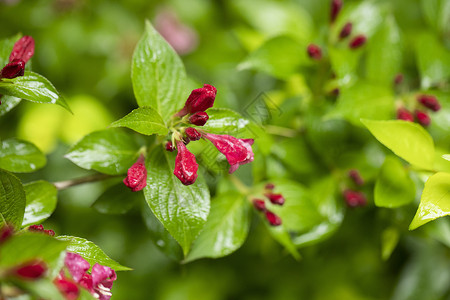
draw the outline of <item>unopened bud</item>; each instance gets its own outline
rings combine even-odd
[[[189,119],[190,123],[199,126],[204,126],[207,121],[208,121],[209,117],[207,113],[202,111],[201,112],[197,112],[189,117]]]
[[[198,175],[197,173],[198,167],[195,157],[186,147],[183,141],[177,141],[177,150],[178,152],[176,157],[175,164],[174,175],[185,185],[189,185],[193,184],[196,180]]]
[[[17,59],[21,60],[25,63],[24,64],[28,62],[28,61],[34,54],[35,43],[33,38],[30,36],[24,36],[15,43],[12,51],[10,55],[9,60],[11,62]]]
[[[343,3],[343,1],[341,0],[332,0],[331,5],[330,19],[331,23],[334,23],[342,7]]]
[[[264,200],[258,199],[254,199],[253,201],[253,205],[256,210],[261,211],[266,211],[265,202]]]
[[[265,196],[269,199],[272,204],[278,205],[282,205],[286,202],[285,201],[284,197],[280,194],[265,194]]]
[[[419,95],[417,98],[418,102],[422,103],[421,104],[435,112],[440,110],[441,107],[440,104],[435,96],[431,95]]]
[[[167,141],[169,142],[166,142],[165,147],[166,151],[172,152],[176,149],[173,147],[173,143],[171,141]]]
[[[282,224],[282,222],[281,218],[272,212],[267,210],[265,213],[266,218],[271,226],[278,226]]]
[[[307,48],[307,52],[310,58],[314,59],[315,60],[320,60],[322,57],[322,52],[320,47],[314,44],[309,44]]]
[[[403,82],[404,78],[403,74],[400,73],[396,75],[394,79],[394,84],[397,85],[398,85]]]
[[[349,207],[365,206],[367,204],[367,200],[364,194],[363,193],[351,190],[348,189],[343,192],[343,195],[346,202]]]
[[[204,111],[213,106],[217,92],[217,89],[213,86],[208,84],[204,84],[203,88],[194,89],[191,93],[186,101],[185,105],[182,110],[175,115],[181,117],[187,114],[195,113],[200,111]]]
[[[276,186],[272,183],[268,183],[265,185],[265,189],[268,190],[273,190],[275,187]]]
[[[132,190],[130,191],[136,192],[142,190],[147,184],[147,171],[145,167],[145,159],[143,155],[141,154],[139,158],[136,163],[135,163],[129,168],[127,172],[127,176],[123,181],[126,186]]]
[[[13,235],[14,231],[14,227],[10,225],[5,224],[0,230],[0,244],[1,244],[7,240]]]
[[[25,67],[25,63],[23,60],[17,59],[9,63],[1,70],[0,77],[3,78],[11,79],[15,78],[19,76],[23,76],[24,75]]]
[[[28,230],[31,231],[37,232],[41,232],[48,235],[53,236],[55,235],[55,232],[52,230],[45,230],[42,224],[38,225],[32,225],[28,227]]]
[[[364,35],[358,35],[352,39],[349,44],[349,47],[352,49],[356,49],[364,45],[365,44],[367,39],[366,38]]]
[[[397,111],[397,118],[398,120],[402,120],[412,122],[414,121],[414,117],[413,117],[412,113],[405,108],[399,108]]]
[[[353,169],[348,172],[348,175],[356,185],[360,186],[364,184],[364,181],[360,174],[358,170],[354,169]]]
[[[415,112],[415,116],[418,122],[423,126],[429,126],[431,122],[431,120],[428,114],[422,111],[416,110]]]
[[[343,39],[350,35],[352,30],[352,24],[351,22],[347,22],[343,27],[339,35],[340,39]]]
[[[188,137],[190,141],[196,141],[200,139],[201,138],[201,134],[194,128],[190,127],[187,127],[185,131],[186,136]]]
[[[25,279],[31,280],[38,279],[43,276],[47,269],[46,265],[42,262],[33,262],[28,264],[27,264],[12,270],[12,275]]]

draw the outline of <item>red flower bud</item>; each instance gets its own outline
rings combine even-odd
[[[403,82],[404,77],[403,74],[400,73],[396,75],[394,79],[394,84],[398,85]]]
[[[198,165],[196,161],[195,157],[186,147],[183,141],[177,141],[177,151],[178,151],[175,163],[174,175],[185,185],[189,185],[194,183],[197,178]]]
[[[205,125],[205,124],[209,118],[208,114],[206,112],[200,111],[202,112],[198,112],[190,116],[189,120],[191,124],[198,125],[196,126],[201,126]]]
[[[201,137],[201,135],[195,128],[189,127],[187,129],[186,127],[185,133],[191,142],[192,141],[196,141],[200,139]]]
[[[63,272],[61,272],[55,279],[53,282],[60,292],[64,295],[65,299],[70,300],[74,300],[78,299],[80,291],[78,287],[72,280],[68,279],[65,277]]]
[[[397,111],[397,119],[402,120],[413,122],[414,120],[414,118],[411,112],[404,108],[399,108]]]
[[[25,67],[25,63],[23,60],[17,59],[9,63],[1,70],[0,77],[3,78],[11,79],[15,78],[19,76],[23,76],[24,74]]]
[[[265,185],[265,189],[268,190],[273,190],[275,187],[276,186],[272,183],[268,183]]]
[[[419,123],[423,126],[429,126],[431,122],[431,120],[428,114],[422,111],[416,110],[415,113],[416,118]]]
[[[43,262],[35,261],[17,268],[16,268],[12,271],[12,275],[19,277],[23,279],[27,279],[31,280],[36,279],[42,277],[47,269],[46,265]]]
[[[347,22],[343,27],[339,35],[340,39],[341,39],[345,38],[351,34],[352,28],[352,24],[351,22]]]
[[[322,52],[320,47],[314,44],[309,44],[307,48],[307,52],[310,58],[314,59],[315,60],[320,60],[322,57]]]
[[[341,0],[332,0],[331,5],[331,10],[330,17],[331,23],[334,23],[342,7],[343,3],[343,1]]]
[[[353,181],[356,185],[360,186],[364,184],[364,181],[360,174],[358,170],[354,169],[353,169],[348,172],[348,175]]]
[[[208,84],[204,84],[203,88],[194,89],[191,93],[186,102],[182,110],[175,115],[180,117],[185,116],[183,115],[204,111],[213,106],[215,98],[217,93],[217,89],[213,86]]]
[[[41,232],[48,235],[53,236],[55,235],[55,232],[52,230],[44,230],[44,228],[42,224],[38,225],[32,225],[28,227],[29,232],[30,231],[37,232]]]
[[[14,232],[14,227],[6,224],[0,229],[0,244],[4,242],[12,236]]]
[[[367,200],[364,194],[363,193],[351,190],[347,189],[349,190],[345,190],[343,193],[344,198],[348,206],[351,207],[363,206],[367,204]]]
[[[255,209],[259,211],[264,211],[262,212],[266,211],[265,202],[264,200],[258,199],[253,199],[253,205]]]
[[[141,154],[139,158],[136,163],[135,163],[128,169],[127,176],[123,181],[125,185],[129,188],[134,192],[142,190],[147,184],[147,171],[145,167],[145,159],[143,155]]]
[[[418,102],[435,112],[440,110],[441,107],[440,104],[435,96],[431,95],[419,95],[417,98]]]
[[[365,44],[367,39],[366,38],[364,35],[358,35],[352,39],[349,44],[349,47],[352,49],[356,49],[364,45]]]
[[[166,151],[172,152],[176,149],[173,147],[173,145],[171,141],[167,141],[169,142],[166,142],[165,147]]]
[[[271,226],[278,226],[282,224],[281,218],[272,212],[267,210],[265,213],[266,218]]]
[[[280,194],[265,194],[265,196],[269,199],[272,204],[278,205],[282,205],[286,202],[285,201],[284,197]]]
[[[34,54],[35,43],[33,38],[30,36],[24,36],[15,43],[12,51],[10,55],[9,61],[11,62],[17,59],[21,60],[25,63],[24,64],[28,62],[29,60]]]

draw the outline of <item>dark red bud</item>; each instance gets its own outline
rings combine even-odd
[[[10,55],[9,61],[11,62],[17,59],[21,60],[25,63],[24,64],[28,62],[28,61],[34,54],[35,43],[33,38],[30,36],[24,36],[15,43],[12,51]]]
[[[166,151],[172,152],[176,149],[173,147],[173,143],[171,141],[167,141],[169,142],[166,142],[165,147]]]
[[[364,45],[365,44],[367,39],[366,38],[364,35],[357,35],[350,41],[349,46],[352,49],[356,49]]]
[[[20,267],[16,268],[12,271],[12,275],[14,275],[23,279],[27,279],[31,280],[36,279],[42,277],[47,269],[46,265],[42,262],[33,262],[28,264],[27,264]]]
[[[175,115],[181,117],[184,115],[204,111],[213,106],[217,92],[217,89],[213,86],[208,84],[204,84],[203,88],[195,89],[193,90],[186,101],[185,105],[181,111]]]
[[[341,0],[332,0],[331,5],[330,19],[331,23],[334,23],[342,7],[343,3],[343,1]]]
[[[265,202],[264,200],[258,199],[253,199],[253,205],[256,210],[261,211],[266,211]]]
[[[193,184],[196,180],[198,175],[197,173],[198,167],[195,157],[186,147],[183,141],[177,141],[177,150],[178,152],[176,157],[175,164],[174,175],[185,185],[189,185]]]
[[[364,184],[364,181],[360,174],[358,170],[354,169],[353,169],[348,172],[348,175],[352,180],[355,184],[360,186]]]
[[[322,51],[320,47],[314,44],[309,44],[307,48],[307,52],[310,58],[314,59],[315,60],[320,60],[322,57]]]
[[[363,193],[351,190],[348,189],[343,192],[343,195],[346,202],[349,207],[365,206],[367,204],[367,200],[364,194]]]
[[[394,84],[397,85],[398,85],[403,82],[404,78],[403,74],[400,73],[396,75],[394,79]]]
[[[147,171],[145,167],[145,159],[143,155],[141,154],[139,158],[136,163],[135,163],[129,168],[127,172],[127,176],[123,181],[126,186],[132,190],[130,191],[136,192],[142,190],[147,184]]]
[[[352,28],[352,24],[351,22],[347,22],[343,27],[339,35],[340,39],[343,39],[347,37],[351,34]]]
[[[272,212],[267,210],[265,213],[266,218],[271,226],[278,226],[282,224],[281,218]]]
[[[337,95],[338,97],[340,93],[340,89],[338,88],[336,88],[332,90],[331,93],[332,95],[337,97]]]
[[[278,205],[282,205],[286,202],[285,201],[284,197],[280,194],[265,194],[265,196],[269,199],[272,204]]]
[[[191,142],[192,141],[196,141],[200,139],[201,137],[201,135],[195,128],[189,127],[187,129],[186,127],[185,133]]]
[[[55,236],[55,232],[52,230],[44,230],[44,233],[50,236]]]
[[[431,122],[431,120],[428,114],[422,111],[416,110],[415,112],[415,116],[418,122],[423,126],[429,126]]]
[[[397,119],[412,122],[414,121],[414,117],[411,112],[404,108],[399,108],[397,111]]]
[[[190,116],[189,120],[191,124],[198,125],[196,126],[201,126],[205,125],[205,124],[209,118],[208,114],[206,112],[200,111],[202,112],[198,112]]]
[[[65,299],[70,300],[74,300],[78,299],[80,291],[79,290],[78,286],[72,281],[66,278],[62,275],[60,274],[53,282],[60,292],[64,295]]]
[[[25,62],[22,60],[16,59],[9,63],[1,70],[0,77],[3,78],[11,79],[15,78],[19,76],[23,76],[24,75],[25,67]]]
[[[440,104],[435,96],[431,95],[419,95],[417,98],[418,102],[435,112],[440,110],[441,107]]]
[[[276,186],[272,183],[268,183],[265,185],[265,189],[268,190],[273,190],[275,187]]]
[[[32,225],[28,227],[29,232],[30,231],[37,232],[41,232],[48,235],[53,236],[55,235],[55,232],[52,230],[44,230],[44,228],[42,224],[38,225]]]
[[[0,233],[0,244],[4,242],[12,236],[14,232],[14,227],[9,225],[5,225],[1,228]]]

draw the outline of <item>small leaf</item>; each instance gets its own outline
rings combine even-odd
[[[387,260],[388,260],[392,253],[395,249],[398,243],[399,239],[399,234],[398,230],[392,227],[385,229],[382,233],[381,239],[382,247],[381,251],[382,259],[386,261]]]
[[[0,99],[1,103],[0,108],[0,116],[4,115],[8,112],[10,111],[21,102],[21,99],[16,97],[5,95],[1,96]]]
[[[57,239],[59,240],[68,242],[67,251],[79,254],[86,260],[90,263],[91,267],[96,263],[109,267],[117,271],[123,271],[132,270],[129,268],[121,265],[106,255],[97,245],[92,242],[80,237],[66,236],[58,236]]]
[[[11,224],[18,228],[21,226],[24,214],[26,202],[26,196],[25,191],[20,181],[17,177],[10,173],[6,171],[0,169],[0,216],[5,223]]]
[[[419,125],[415,123],[399,120],[380,121],[366,120],[360,120],[366,126],[376,139],[400,157],[404,159],[411,164],[427,170],[431,170],[433,166],[435,150],[433,140],[427,131]]]
[[[157,111],[149,107],[142,107],[137,109],[136,109],[121,119],[112,123],[110,127],[126,127],[131,129],[139,133],[146,135],[151,135],[155,134],[162,135],[167,135],[168,131],[167,127],[166,127],[162,118]]]
[[[34,259],[40,259],[49,263],[59,259],[61,253],[65,250],[67,243],[58,240],[42,233],[35,233],[27,232],[19,235],[15,235],[2,244],[0,248],[0,267],[9,267],[18,265],[25,262],[28,262]]]
[[[250,206],[246,197],[237,192],[232,191],[221,195],[212,200],[211,210],[206,223],[200,234],[194,243],[191,251],[185,261],[192,261],[204,257],[216,258],[225,256],[237,250],[244,242],[248,233],[250,225],[250,219],[249,210]]]
[[[120,183],[109,188],[96,200],[92,206],[96,210],[101,213],[108,214],[123,214],[127,212],[141,200],[143,200],[143,196],[142,192],[132,192],[122,181]]]
[[[175,155],[166,151],[161,147],[156,147],[151,151],[147,160],[147,168],[148,172],[147,185],[144,189],[145,198],[153,213],[169,232],[178,242],[181,246],[185,255],[188,253],[192,243],[199,234],[205,223],[209,212],[210,204],[210,197],[208,187],[200,175],[194,184],[188,186],[184,186],[173,173],[174,167]]]
[[[134,93],[139,106],[149,106],[158,112],[161,116],[163,120],[168,120],[172,114],[181,109],[188,96],[189,91],[185,91],[186,77],[184,66],[181,60],[177,54],[158,32],[157,32],[147,20],[146,25],[146,31],[135,49],[132,60],[132,81]]]
[[[11,172],[16,172],[20,173],[25,172],[32,172],[41,168],[46,165],[46,158],[44,154],[33,144],[29,142],[15,139],[9,139],[1,142],[0,145],[0,167]]]
[[[450,173],[439,172],[428,178],[428,179],[423,190],[419,207],[409,227],[411,231],[431,221],[444,216],[450,215]]]
[[[44,77],[36,73],[26,71],[24,76],[20,76],[9,80],[3,79],[0,83],[0,94],[8,95],[20,98],[34,102],[42,103],[57,104],[71,112],[69,107],[64,99],[57,91],[51,83]]]
[[[87,169],[92,169],[109,175],[125,174],[136,160],[138,155],[139,146],[131,135],[117,129],[106,129],[108,130],[96,131],[86,136],[74,145],[65,156],[67,158],[80,167]]]
[[[57,199],[57,191],[56,187],[52,184],[45,181],[41,180],[30,183],[23,185],[26,193],[26,204],[24,218],[22,223],[22,227],[40,223],[47,218],[52,214],[56,207]]]
[[[407,204],[413,201],[415,197],[415,184],[409,176],[408,172],[402,164],[395,156],[387,156],[382,166],[375,185],[374,194],[374,201],[376,206],[393,208]]]

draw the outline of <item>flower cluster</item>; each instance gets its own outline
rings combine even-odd
[[[439,111],[441,107],[439,102],[436,97],[432,95],[421,94],[416,97],[416,102],[413,109],[414,113],[407,109],[408,108],[402,107],[398,108],[397,113],[397,119],[412,122],[416,121],[423,126],[429,126],[431,122],[431,118],[425,110],[428,109],[434,112]]]
[[[343,196],[346,203],[349,207],[353,207],[364,206],[368,203],[366,197],[363,192],[357,190],[363,185],[364,185],[364,181],[360,174],[358,170],[354,169],[353,169],[348,172],[348,176],[352,183],[356,187],[352,189],[348,188],[343,191]]]
[[[174,175],[185,185],[191,185],[196,181],[197,177],[198,166],[195,156],[188,150],[186,146],[189,142],[204,139],[210,141],[226,158],[230,165],[229,172],[230,174],[237,170],[239,166],[253,161],[254,157],[252,149],[253,139],[239,139],[229,135],[221,135],[213,134],[201,129],[192,127],[192,125],[199,126],[204,126],[210,117],[205,111],[213,106],[217,92],[216,88],[212,85],[204,84],[203,88],[194,89],[189,96],[184,106],[179,112],[174,115],[174,120],[178,126],[174,126],[172,132],[171,141],[168,141],[165,146],[166,150],[172,152],[176,146],[177,153],[175,164]]]
[[[256,210],[264,213],[267,220],[271,226],[278,226],[282,224],[282,221],[280,217],[266,208],[265,201],[264,199],[253,199],[253,205]],[[282,194],[277,194],[273,193],[275,186],[271,183],[267,184],[266,183],[264,196],[273,204],[282,206],[286,202]]]
[[[34,54],[34,48],[35,44],[33,38],[30,36],[24,36],[15,43],[12,51],[9,58],[9,63],[1,69],[0,74],[0,79],[3,78],[11,79],[19,76],[23,76],[25,69],[25,65]]]

